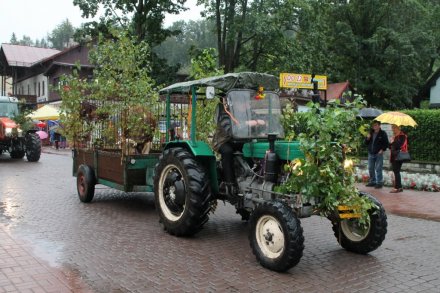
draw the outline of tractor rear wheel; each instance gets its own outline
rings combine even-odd
[[[361,254],[366,254],[378,248],[382,243],[387,232],[387,217],[384,209],[381,203],[374,197],[368,193],[360,192],[360,196],[367,196],[377,207],[377,209],[372,209],[368,211],[370,219],[369,223],[365,225],[360,225],[357,219],[350,219],[336,220],[332,221],[332,228],[336,238],[342,247],[349,251]]]
[[[77,190],[80,201],[86,203],[91,202],[94,196],[96,180],[95,179],[95,175],[93,169],[89,166],[83,164],[79,166],[77,173]]]
[[[41,141],[38,135],[34,133],[30,133],[28,134],[27,134],[25,139],[26,151],[26,156],[28,161],[31,162],[35,162],[39,161],[41,154]]]
[[[204,170],[191,154],[186,150],[182,148],[172,148],[164,151],[164,153],[160,156],[159,161],[155,168],[154,188],[155,192],[155,205],[158,210],[161,221],[166,231],[172,235],[181,236],[187,236],[192,235],[200,231],[208,219],[208,214],[211,208],[210,202],[211,194],[209,181]]]
[[[258,206],[251,215],[250,223],[251,231],[249,237],[251,247],[255,256],[262,266],[271,270],[282,272],[287,270],[298,264],[303,254],[304,244],[303,232],[300,221],[290,208],[281,202],[274,201],[270,202],[266,202]]]

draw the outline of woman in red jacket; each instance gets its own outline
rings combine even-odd
[[[396,161],[397,154],[401,151],[407,151],[407,137],[405,133],[401,131],[399,126],[392,124],[392,130],[394,135],[390,141],[390,148],[391,152],[390,161],[391,162],[395,180],[394,181],[394,189],[391,190],[390,193],[398,193],[403,191],[402,186],[400,173],[403,161]]]

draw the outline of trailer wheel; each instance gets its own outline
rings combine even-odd
[[[332,221],[332,227],[335,237],[343,248],[349,251],[361,254],[366,254],[378,248],[382,243],[387,232],[387,217],[384,209],[381,203],[373,196],[367,193],[361,192],[359,196],[366,196],[375,203],[378,208],[374,209],[368,211],[370,219],[369,225],[365,226],[360,226],[357,219],[349,219]]]
[[[155,168],[154,191],[155,189],[155,205],[158,210],[161,221],[166,231],[172,235],[181,236],[193,235],[202,229],[202,226],[208,221],[208,214],[211,208],[210,201],[211,193],[208,179],[204,170],[189,152],[182,148],[172,148],[164,151],[160,158],[158,163]]]
[[[41,154],[41,141],[38,135],[33,133],[29,133],[26,137],[26,142],[25,140],[26,148],[26,156],[28,161],[31,162],[35,162],[39,161]]]
[[[303,232],[300,221],[290,208],[280,202],[273,201],[264,203],[258,206],[251,215],[250,223],[251,231],[249,236],[250,244],[254,254],[259,262],[262,266],[271,270],[282,272],[287,270],[298,264],[302,256],[304,247],[304,241]]]
[[[92,201],[93,197],[94,197],[95,187],[96,182],[94,172],[92,168],[87,165],[80,165],[77,172],[77,189],[79,198],[81,202],[87,203],[91,201]]]

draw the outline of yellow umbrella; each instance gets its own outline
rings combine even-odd
[[[54,107],[49,105],[46,105],[40,108],[28,115],[31,119],[38,120],[58,120],[59,118],[59,111],[55,108]]]
[[[378,116],[374,119],[383,123],[394,124],[400,126],[413,126],[411,127],[417,126],[417,124],[414,119],[410,116],[406,114],[399,112],[393,111],[395,112],[387,112],[382,114]]]

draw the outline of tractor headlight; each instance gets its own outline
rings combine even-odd
[[[5,128],[5,135],[8,137],[21,137],[22,135],[22,130],[18,128],[7,128],[9,127]]]
[[[352,159],[345,159],[344,162],[344,169],[351,169],[353,167],[354,163]]]
[[[8,136],[12,136],[13,134],[13,128],[10,128],[6,127],[5,130],[5,135]]]

